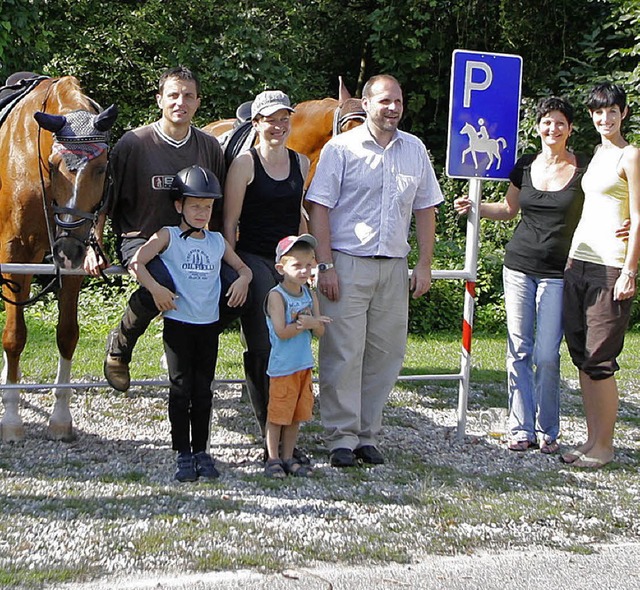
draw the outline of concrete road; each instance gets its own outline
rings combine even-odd
[[[154,577],[133,580],[111,579],[91,584],[64,586],[65,590],[208,590],[496,590],[536,590],[543,588],[554,590],[640,590],[640,544],[594,547],[594,554],[587,555],[533,548],[527,551],[485,552],[470,556],[445,557],[434,556],[419,564],[363,567],[324,566],[317,568],[292,569],[278,574],[261,574],[247,571],[198,574],[180,577]]]

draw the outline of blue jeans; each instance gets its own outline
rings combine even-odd
[[[508,334],[507,351],[507,369],[509,404],[508,429],[513,440],[538,442],[538,433],[546,443],[556,439],[559,433],[560,345],[563,336],[562,321],[563,280],[537,277],[503,267],[503,277]]]

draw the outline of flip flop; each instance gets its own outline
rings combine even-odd
[[[573,467],[594,470],[600,469],[612,461],[613,459],[606,461],[593,457],[589,457],[583,454],[581,457],[572,463]]]
[[[560,456],[560,462],[567,464],[572,464],[576,461],[582,458],[584,454],[576,449],[565,453]]]

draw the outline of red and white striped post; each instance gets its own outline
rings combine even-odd
[[[457,418],[457,439],[462,440],[465,434],[469,387],[470,383],[472,337],[476,293],[475,288],[477,276],[477,262],[479,238],[479,223],[480,217],[479,212],[482,190],[482,181],[478,179],[469,179],[469,195],[472,205],[467,221],[467,226],[465,260],[465,276],[466,274],[462,332],[461,375],[459,390]]]

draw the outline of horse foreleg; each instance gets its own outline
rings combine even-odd
[[[48,434],[51,439],[69,442],[75,439],[73,431],[72,418],[70,410],[70,402],[72,391],[69,387],[54,387],[55,402],[53,410],[49,420],[48,430]],[[55,383],[70,383],[71,374],[72,360],[59,356],[58,365]]]
[[[79,291],[83,278],[82,276],[64,276],[58,296],[58,308],[59,314],[57,328],[57,346],[60,353],[56,378],[56,383],[69,383],[71,379],[72,358],[75,351],[79,336],[79,330],[77,318],[77,308]],[[74,439],[70,402],[72,391],[70,387],[56,387],[54,391],[55,399],[54,407],[49,422],[48,432],[50,437],[55,440],[70,441]]]
[[[19,362],[26,343],[27,331],[22,307],[5,303],[5,325],[2,338],[4,352],[3,356],[4,362],[1,379],[3,384],[14,384],[20,381],[20,367]],[[4,407],[4,413],[0,423],[2,434],[2,441],[7,442],[18,442],[23,440],[25,435],[24,425],[19,412],[20,398],[20,390],[3,388],[2,399]],[[17,292],[27,298],[32,277],[26,275],[14,276],[9,277],[16,282],[21,289]],[[15,300],[18,296],[5,289],[4,294],[9,300]]]

